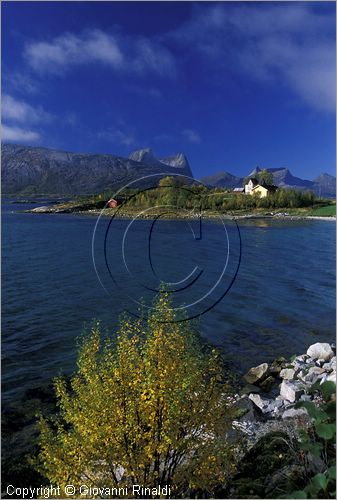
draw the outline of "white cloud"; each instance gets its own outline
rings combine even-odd
[[[327,45],[321,44],[318,46],[312,46],[310,54],[306,53],[301,56],[298,54],[298,60],[294,62],[286,68],[288,78],[303,100],[320,110],[335,112],[336,98],[336,73],[335,60],[336,56],[334,47]]]
[[[134,59],[131,63],[131,68],[133,67],[138,73],[145,73],[147,72],[156,73],[163,76],[175,76],[175,65],[174,60],[171,54],[164,46],[141,37],[135,44],[135,54]]]
[[[61,73],[70,68],[75,66],[92,63],[99,63],[117,71],[129,71],[140,74],[147,73],[152,73],[169,76],[175,74],[175,65],[173,57],[165,47],[153,40],[149,40],[143,37],[132,37],[119,34],[108,34],[101,30],[91,30],[80,34],[66,33],[47,41],[41,41],[28,43],[25,48],[25,56],[30,66],[37,72]]]
[[[89,33],[85,36],[78,36],[71,33],[66,33],[47,42],[35,42],[27,44],[25,48],[25,55],[33,69],[39,72],[47,71],[52,72],[58,72],[68,66],[81,64],[92,61],[98,61],[117,68],[122,64],[123,57],[114,38],[98,30]]]
[[[18,92],[26,94],[37,94],[39,86],[37,82],[21,67],[20,71],[14,72],[11,71],[7,68],[3,68],[3,76],[4,82],[8,88],[12,90],[16,90]]]
[[[19,100],[5,93],[2,98],[2,105],[1,109],[2,121],[2,141],[25,143],[33,143],[41,139],[40,132],[32,129],[37,124],[50,122],[53,118],[53,116],[47,112],[40,106],[34,107],[22,100]]]
[[[186,138],[185,139],[191,143],[199,143],[201,142],[201,138],[200,136],[195,130],[191,129],[186,129],[182,131],[182,135]]]
[[[1,130],[2,141],[13,142],[26,142],[30,143],[38,141],[40,139],[40,135],[38,132],[21,128],[20,127],[10,126],[3,124]]]
[[[207,65],[209,73],[216,68],[215,81],[222,81],[227,78],[229,72],[240,72],[248,78],[255,79],[264,84],[286,85],[303,101],[318,110],[335,112],[336,97],[335,19],[327,9],[318,9],[309,3],[299,3],[288,2],[284,3],[237,4],[239,5],[218,3],[212,7],[197,6],[192,17],[184,24],[164,37],[168,41],[182,47],[187,51],[197,52],[202,60],[201,64]]]
[[[45,111],[41,106],[34,107],[27,103],[21,100],[18,100],[8,94],[4,94],[2,98],[2,110],[1,108],[2,119],[23,123],[29,123],[48,122],[52,118],[50,114]]]

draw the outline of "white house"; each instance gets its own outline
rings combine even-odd
[[[245,184],[245,194],[250,194],[253,188],[259,184],[258,180],[255,178],[250,178],[247,184]]]

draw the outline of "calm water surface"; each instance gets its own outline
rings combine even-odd
[[[194,303],[216,283],[227,259],[227,238],[220,224],[203,223],[203,239],[194,241],[191,230],[184,221],[162,221],[154,227],[151,242],[152,274],[148,258],[148,238],[151,221],[139,221],[131,226],[124,241],[124,258],[130,272],[126,274],[120,249],[128,221],[114,221],[107,236],[107,260],[113,281],[106,268],[104,258],[104,238],[107,221],[98,226],[95,253],[97,270],[108,292],[99,283],[92,260],[92,236],[96,222],[95,217],[66,215],[26,214],[16,212],[30,207],[30,205],[3,203],[2,334],[2,380],[4,401],[17,401],[27,389],[37,387],[62,371],[66,373],[74,368],[77,338],[95,317],[101,321],[103,329],[110,330],[117,327],[119,315],[126,310],[136,312],[136,301],[142,297],[147,305],[154,292],[143,287],[155,288],[159,280],[178,282],[195,269],[200,276],[193,285],[175,294],[177,305]],[[277,356],[303,352],[311,342],[332,340],[335,335],[335,223],[326,221],[240,221],[242,260],[236,279],[224,299],[199,319],[202,335],[219,346],[235,369],[242,371],[255,364],[273,359]],[[223,279],[212,295],[187,311],[197,313],[210,306],[228,288],[240,257],[238,233],[232,222],[227,225],[230,256]],[[193,231],[198,232],[197,223],[192,223]]]

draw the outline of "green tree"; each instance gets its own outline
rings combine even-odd
[[[273,184],[273,177],[272,173],[268,172],[268,170],[267,169],[263,169],[257,174],[257,178],[259,182],[259,183],[263,183],[269,185]]]
[[[161,178],[158,183],[159,187],[169,187],[176,186],[177,183],[175,177],[173,176],[167,176],[162,178]]]
[[[178,202],[178,196],[180,191],[177,180],[174,176],[167,176],[159,180],[159,188],[156,192],[158,200],[161,204],[176,206]]]
[[[189,322],[175,322],[176,316],[171,308],[168,294],[162,293],[146,321],[124,319],[116,336],[102,343],[98,324],[93,327],[90,336],[83,341],[79,352],[77,373],[72,377],[69,387],[64,379],[57,379],[55,386],[60,413],[53,419],[40,418],[40,442],[39,469],[51,483],[63,487],[69,483],[79,487],[85,481],[88,486],[132,487],[135,483],[147,487],[171,484],[173,497],[182,496],[194,489],[212,495],[217,487],[225,484],[234,467],[234,452],[226,437],[232,418],[232,411],[228,403],[229,388],[224,381],[222,367],[217,350],[205,351]]]

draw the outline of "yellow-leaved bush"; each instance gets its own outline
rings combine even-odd
[[[172,496],[177,497],[199,492],[207,496],[224,487],[234,468],[234,449],[226,437],[234,414],[228,402],[230,391],[224,380],[222,364],[216,350],[204,349],[189,321],[177,322],[167,292],[161,292],[146,320],[124,318],[117,333],[103,342],[100,335],[99,324],[94,325],[89,336],[82,342],[79,353],[77,371],[69,383],[62,379],[56,379],[55,387],[59,409],[57,416],[47,419],[40,417],[40,440],[39,469],[53,485],[58,485],[63,490],[65,484],[112,487],[131,487],[135,484],[152,488],[169,485]]]

